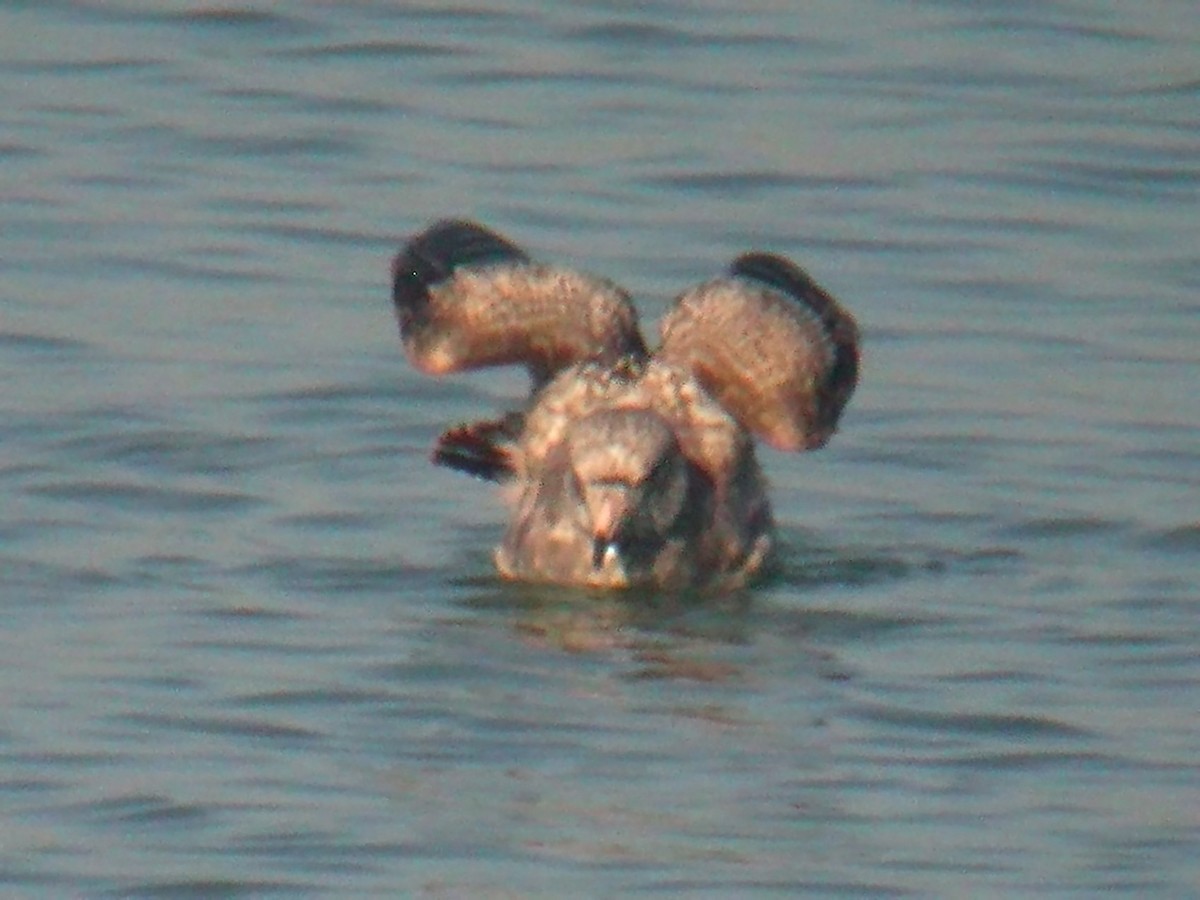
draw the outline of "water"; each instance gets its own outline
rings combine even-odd
[[[1199,20],[1190,3],[773,3],[387,4],[9,3],[0,13],[0,373],[0,884],[6,896],[1042,896],[1200,896],[1200,767],[1197,467]],[[388,259],[405,236],[443,215],[473,215],[549,258],[622,280],[652,323],[672,295],[750,247],[791,253],[857,312],[866,337],[864,380],[831,447],[813,456],[765,455],[785,544],[782,572],[747,595],[699,606],[498,584],[488,562],[504,513],[485,487],[426,464],[440,427],[493,411],[522,391],[519,372],[430,381],[403,364],[388,301]]]

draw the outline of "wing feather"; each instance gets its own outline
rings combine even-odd
[[[655,357],[690,372],[746,429],[779,450],[817,449],[828,441],[857,382],[860,356],[858,328],[852,315],[798,266],[783,256],[755,252],[739,256],[730,266],[727,275],[700,285],[680,295],[662,323],[662,343]]]
[[[503,483],[517,476],[521,470],[519,443],[524,424],[524,416],[519,413],[510,413],[498,420],[485,420],[459,425],[449,429],[441,435],[431,456],[432,463],[486,480]]]
[[[474,222],[446,219],[413,237],[392,261],[393,301],[406,353],[415,367],[432,375],[493,365],[520,364],[527,366],[537,387],[567,365],[584,360],[611,362],[625,355],[644,359],[646,350],[631,300],[623,290],[610,281],[567,269],[538,264],[510,240]]]

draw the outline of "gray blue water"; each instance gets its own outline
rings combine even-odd
[[[1193,2],[584,2],[113,2],[4,3],[0,29],[0,895],[101,897],[989,897],[1200,896],[1200,240],[1200,17]],[[783,569],[747,595],[698,605],[499,584],[489,562],[505,516],[491,489],[426,462],[440,427],[501,409],[524,390],[517,371],[428,380],[405,366],[389,307],[388,259],[407,235],[445,215],[474,216],[548,258],[622,281],[651,323],[673,295],[750,247],[791,254],[856,312],[865,336],[864,379],[831,446],[813,455],[763,454],[784,536]]]

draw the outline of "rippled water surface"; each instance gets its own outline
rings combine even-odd
[[[6,4],[0,12],[0,692],[0,891],[7,896],[1049,896],[1200,896],[1200,518],[1198,177],[1200,173],[1200,19],[1192,2],[576,3],[358,3],[47,2]],[[403,363],[388,302],[388,260],[405,236],[446,214],[477,217],[547,257],[621,280],[652,323],[672,295],[751,247],[792,254],[857,312],[866,340],[864,379],[834,442],[816,455],[765,454],[785,543],[781,571],[746,595],[701,603],[595,596],[497,583],[489,560],[504,514],[488,487],[427,465],[428,447],[443,425],[493,412],[522,393],[520,372],[428,380]]]

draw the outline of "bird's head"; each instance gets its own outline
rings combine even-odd
[[[689,485],[689,465],[669,424],[660,416],[646,409],[607,409],[589,414],[573,424],[565,438],[574,487],[579,496],[578,515],[591,540],[592,569],[600,579],[610,570],[615,580],[627,580],[651,565],[683,511]]]

